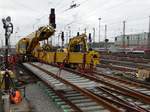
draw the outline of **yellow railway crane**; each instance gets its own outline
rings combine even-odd
[[[98,63],[99,65],[99,55],[98,53],[94,51],[89,49],[87,44],[86,35],[84,34],[74,37],[70,39],[69,44],[65,52],[53,51],[48,51],[41,48],[43,47],[40,47],[39,42],[40,41],[47,39],[54,34],[55,30],[50,25],[39,28],[38,30],[24,38],[21,39],[17,44],[16,51],[17,49],[17,54],[30,57],[31,55],[38,60],[48,63],[58,64],[62,64],[62,63],[66,65],[72,66],[76,68],[79,67],[77,68],[87,69],[87,68],[91,69],[91,67],[95,67]]]
[[[86,34],[82,34],[82,35],[77,36],[70,39],[69,42],[68,49],[67,47],[68,52],[88,52],[88,47],[86,39]]]
[[[75,68],[87,69],[91,69],[91,67],[95,67],[98,63],[99,65],[99,54],[96,52],[88,48],[86,37],[86,35],[84,34],[74,37],[69,40],[69,44],[66,50],[66,52],[52,51],[48,51],[41,48],[43,47],[40,47],[39,42],[40,41],[47,39],[53,35],[55,31],[54,28],[48,25],[40,28],[38,30],[24,38],[19,41],[16,48],[17,49],[17,53],[21,55],[30,57],[31,56],[37,59],[38,60],[48,63],[58,64],[62,64],[62,63],[66,65],[72,66]]]
[[[96,67],[97,64],[99,64],[99,54],[96,52],[92,50],[89,50],[88,47],[86,39],[86,35],[84,34],[77,36],[70,39],[69,44],[66,50],[65,48],[64,51],[49,52],[47,51],[34,50],[32,53],[32,55],[41,61],[48,62],[46,63],[62,64],[62,63],[69,66],[69,67],[80,68],[85,70],[86,69],[91,69],[91,67]]]
[[[38,30],[32,33],[25,37],[20,40],[19,41],[16,46],[16,50],[17,54],[22,55],[27,55],[25,56],[32,54],[33,50],[40,47],[39,44],[40,44],[39,41],[42,41],[47,39],[53,35],[55,31],[55,30],[51,25],[47,25],[47,26],[40,27]]]
[[[79,61],[83,55],[83,64],[79,67],[90,68],[90,66],[94,67],[94,69],[96,65],[99,64],[99,57],[100,57],[98,52],[94,51],[91,47],[90,49],[87,43],[87,38],[86,34],[81,34],[81,35],[74,37],[69,40],[68,49],[67,47],[67,52],[71,54],[74,54],[74,57],[76,57],[75,59],[78,60]],[[74,59],[71,60],[72,62]]]
[[[38,30],[23,38],[18,42],[16,48],[17,54],[22,55],[25,57],[27,56],[29,58],[32,56],[38,60],[49,63],[59,64],[63,64],[62,63],[66,65],[72,66],[75,68],[87,69],[87,68],[91,69],[91,67],[95,67],[98,63],[99,65],[99,54],[91,49],[88,48],[87,41],[86,37],[87,38],[86,34],[82,34],[72,38],[69,41],[68,47],[67,47],[66,51],[62,52],[56,51],[50,51],[40,47],[39,42],[49,38],[54,34],[55,30],[51,25],[47,25],[47,26],[40,27]],[[50,47],[52,46],[48,46],[48,48]]]
[[[70,39],[68,49],[67,47],[66,51],[62,52],[62,48],[59,52],[58,50],[55,51],[51,48],[54,46],[50,45],[45,45],[42,47],[40,46],[40,42],[38,41],[42,41],[45,40],[49,38],[54,34],[56,26],[55,21],[55,9],[51,9],[51,12],[49,21],[50,25],[44,26],[39,28],[38,30],[23,38],[18,42],[16,48],[17,54],[24,56],[22,57],[26,57],[30,58],[30,55],[38,60],[48,63],[60,64],[64,63],[63,64],[71,66],[78,66],[76,67],[82,66],[83,69],[93,66],[95,67],[99,62],[99,54],[93,51],[88,49],[88,47],[85,34],[79,35]],[[64,39],[62,38],[63,40],[61,41],[64,41]]]

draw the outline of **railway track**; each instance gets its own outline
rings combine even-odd
[[[134,56],[136,57],[125,56],[125,54],[121,55],[120,56],[118,55],[102,55],[102,58],[105,59],[109,59],[121,61],[131,61],[135,63],[149,63],[150,61],[150,59],[147,59],[142,57],[138,57]]]
[[[136,68],[141,67],[146,68],[150,68],[150,65],[145,63],[136,63],[129,61],[131,62],[127,61],[121,61],[108,59],[101,59],[101,63],[102,63],[106,64],[111,63],[122,66],[123,65],[127,67],[131,67]]]
[[[81,80],[85,83],[85,81],[81,79],[80,81],[80,87],[74,84],[76,83],[75,81],[73,85],[72,83],[68,83],[68,81],[64,80],[65,79],[59,77],[57,73],[58,72],[58,68],[54,67],[53,67],[50,69],[48,69],[52,72],[54,72],[57,74],[49,73],[47,70],[47,73],[44,69],[44,71],[40,68],[38,66],[38,68],[34,65],[24,64],[28,69],[32,70],[33,73],[37,75],[41,80],[42,78],[42,81],[48,85],[52,87],[50,88],[54,88],[55,91],[60,90],[58,91],[63,90],[65,92],[65,90],[76,91],[80,93],[80,94],[82,93],[81,97],[85,98],[83,99],[88,99],[95,103],[95,105],[91,105],[91,107],[89,104],[88,108],[89,106],[92,110],[89,110],[89,112],[95,112],[98,110],[94,110],[93,111],[93,107],[97,107],[104,111],[109,112],[109,110],[113,110],[115,112],[119,112],[119,110],[115,107],[109,103],[108,103],[103,100],[102,100],[98,97],[83,89],[80,88],[84,85],[82,83],[81,85]],[[69,105],[68,107],[72,106],[71,107],[71,111],[73,108],[75,112],[79,112],[81,111],[78,111],[82,109],[82,107],[81,109],[78,105],[78,110],[76,106],[76,105],[72,103],[73,104],[67,103],[72,101],[69,101],[71,100],[65,102]],[[87,108],[86,104],[82,103],[82,105],[85,105],[85,109]],[[46,67],[50,68],[47,66],[43,66],[43,68],[48,68]],[[83,110],[81,112],[85,112],[87,111],[83,109]],[[89,86],[85,87],[88,88],[88,87]],[[65,99],[67,98],[62,98]],[[71,75],[70,73],[69,75]],[[65,95],[67,94],[63,94]],[[85,103],[87,103],[86,101]]]
[[[124,83],[119,80],[119,78],[115,83],[114,79],[109,78],[109,79],[95,72],[93,75],[80,73],[76,71],[67,68],[61,69],[57,67],[39,63],[35,62],[37,63],[24,63],[24,67],[25,66],[42,80],[50,89],[50,91],[53,91],[57,97],[61,99],[66,104],[70,111],[81,112],[99,112],[101,111],[108,112],[106,111],[121,112],[127,111],[132,112],[146,112],[150,111],[150,99],[149,92],[150,92],[149,88],[146,88],[148,92],[144,93],[140,90],[135,92],[134,88],[130,88],[123,86],[122,86],[125,82]],[[135,87],[135,84],[129,84],[128,86],[134,85]],[[143,84],[143,86],[139,86],[141,87],[145,89]],[[127,85],[130,82],[126,82]],[[102,77],[97,77],[100,76]],[[123,83],[122,85],[120,84]]]
[[[138,73],[138,69],[133,67],[128,67],[121,65],[123,66],[111,64],[101,64],[97,65],[97,71],[98,71],[102,73],[105,72],[103,70],[107,71],[106,70],[107,68],[112,72],[116,74],[112,75],[112,76],[117,77],[124,78],[122,79],[129,80],[135,82],[141,83],[145,85],[149,85],[150,87],[149,79],[141,80],[136,76],[136,73]],[[120,75],[121,72],[121,77]]]
[[[104,68],[109,68],[113,70],[115,70],[127,72],[137,72],[139,70],[136,68],[124,66],[120,65],[122,66],[118,65],[110,64],[100,64],[98,65],[97,66],[97,67]]]
[[[101,74],[97,72],[93,72],[91,75],[91,73],[87,75],[87,74],[78,73],[78,74],[82,74],[82,76],[87,76],[88,78],[97,82],[105,85],[105,89],[107,85],[108,89],[107,87],[108,91],[110,88],[110,92],[113,88],[113,90],[117,90],[116,89],[120,91],[118,92],[120,93],[133,98],[142,100],[143,102],[147,102],[149,105],[150,101],[150,87],[145,85],[142,83],[140,83],[124,79],[122,79],[115,77],[103,74]],[[73,71],[69,69],[69,71],[75,72]],[[116,92],[117,93],[118,91],[116,91]]]
[[[144,85],[144,83],[148,85],[149,85],[149,79],[147,75],[149,74],[147,72],[147,74],[145,78],[144,79],[144,75],[142,79],[138,77],[137,77],[136,73],[139,73],[139,70],[146,70],[148,72],[148,71],[150,67],[150,65],[148,64],[135,63],[131,62],[120,61],[114,60],[103,60],[102,58],[101,64],[97,65],[98,70],[100,68],[106,68],[104,69],[108,68],[113,71],[119,71],[123,73],[124,73],[126,74],[122,77],[136,82],[138,82],[143,83]]]
[[[105,75],[107,74],[100,73],[96,71],[93,72],[93,73],[95,76],[96,77],[103,79],[118,85],[125,86],[131,89],[137,88],[135,89],[139,90],[138,89],[140,90],[141,89],[144,91],[144,90],[149,92],[143,92],[141,91],[144,95],[144,93],[150,96],[150,92],[149,89],[150,91],[150,86],[143,83],[138,82],[129,80],[127,79],[123,79],[119,77],[115,77],[110,75]]]
[[[141,83],[139,83],[125,79],[122,79],[120,78],[107,75],[96,72],[94,72],[93,75],[95,75],[96,78],[107,81],[109,83],[114,85],[119,88],[119,86],[121,90],[122,89],[124,88],[124,90],[127,90],[128,92],[132,91],[130,92],[134,94],[134,93],[138,96],[143,98],[146,100],[147,100],[148,97],[148,103],[150,99],[149,100],[150,94],[150,87]],[[146,97],[144,98],[144,96],[148,96],[146,99]]]

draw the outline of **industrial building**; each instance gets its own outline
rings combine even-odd
[[[115,46],[118,47],[123,48],[123,47],[127,48],[138,49],[146,49],[148,46],[148,33],[146,32],[142,32],[144,33],[133,34],[129,34],[125,35],[125,37],[123,40],[123,35],[117,36],[115,38]],[[123,41],[125,41],[125,45],[123,45]]]

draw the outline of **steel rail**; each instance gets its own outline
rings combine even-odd
[[[150,66],[150,65],[141,63],[136,63],[125,61],[111,60],[107,60],[109,59],[105,60],[107,59],[101,59],[101,62],[104,63],[111,63],[119,65],[126,65],[128,67],[132,67],[136,68],[140,67],[149,68]]]
[[[130,84],[134,86],[136,86],[145,88],[150,89],[150,86],[147,86],[147,85],[140,82],[132,81],[127,79],[127,80],[122,79],[117,77],[115,77],[101,73],[99,73],[95,71],[93,71],[93,73],[98,75],[106,77],[110,79],[112,79],[123,83]],[[83,75],[86,73],[80,73],[82,72],[75,71],[69,68],[64,67],[63,69],[62,67],[62,69],[73,72],[79,74],[83,74]],[[57,67],[60,67],[58,65],[54,64],[45,63],[46,64]],[[45,62],[41,62],[43,63]],[[92,75],[93,75],[93,74],[92,73]]]
[[[89,91],[92,93],[100,97],[101,98],[102,98],[107,101],[110,102],[111,102],[118,105],[120,107],[124,107],[124,109],[130,112],[149,112],[147,110],[137,107],[133,105],[132,106],[129,104],[123,103],[125,102],[121,102],[114,100],[110,100],[112,99],[102,96],[104,95],[93,93],[95,92]]]
[[[106,87],[101,87],[103,90],[108,91],[111,93],[115,93],[120,95],[127,96],[131,99],[130,96],[131,98],[131,96],[121,91],[113,89],[109,87],[108,87],[104,86]],[[132,106],[135,107],[141,110],[141,108],[143,112],[143,110],[147,112],[147,111],[150,112],[144,108],[141,107],[135,104]],[[123,100],[124,104],[125,103],[128,102]],[[127,105],[131,105],[133,104],[129,104]],[[122,99],[121,98],[121,100],[122,100]]]
[[[150,59],[141,58],[133,57],[135,58],[131,57],[127,57],[127,56],[125,57],[121,56],[122,57],[118,56],[114,55],[116,56],[110,55],[102,55],[102,58],[105,59],[114,59],[114,58],[118,60],[125,61],[134,61],[136,64],[136,62],[141,63],[146,63],[150,62]]]
[[[145,112],[143,111],[148,112],[146,109],[142,108],[139,106],[131,104],[128,102],[122,99],[117,96],[113,95],[111,92],[119,93],[115,90],[113,91],[108,91],[110,90],[103,87],[99,87],[101,86],[97,87],[97,89],[99,89],[103,91],[108,94],[114,98],[118,101],[120,102],[115,102],[119,104],[117,105],[123,106],[127,108],[132,111],[135,111],[142,112],[140,111]],[[125,96],[127,95],[123,94],[121,95]]]
[[[146,108],[139,107],[138,106],[135,108],[143,109],[141,110],[146,111],[144,109]],[[124,96],[129,96],[125,94],[124,94]],[[46,65],[45,67],[47,68]],[[45,69],[44,67],[43,69]],[[68,69],[67,67],[66,69]],[[131,97],[130,95],[129,97]],[[57,66],[56,65],[56,67],[57,67]],[[71,70],[72,70],[72,69],[71,68]],[[75,71],[74,70],[74,72],[75,72]],[[82,75],[82,77],[83,77],[83,76]],[[147,110],[148,109],[146,109],[146,110]]]
[[[71,109],[75,110],[72,112],[84,112],[82,110],[69,100],[62,94],[61,95],[61,91],[57,91],[54,89],[52,88],[54,87],[52,87],[46,82],[42,80],[43,84],[44,82],[48,87],[49,88],[59,97],[64,101],[71,107],[73,108]]]
[[[132,68],[121,66],[117,66],[106,64],[100,64],[98,65],[97,66],[97,67],[106,68],[110,68],[110,69],[122,71],[127,72],[127,71],[130,72],[136,72],[138,71],[134,68]]]
[[[109,82],[103,80],[99,78],[96,78],[96,77],[92,75],[88,75],[85,73],[83,73],[76,71],[73,70],[68,68],[64,68],[64,70],[68,70],[69,71],[77,74],[83,77],[85,77],[98,83],[101,83],[107,86],[109,86],[113,88],[117,89],[124,92],[128,95],[129,95],[134,98],[136,98],[142,100],[144,102],[149,104],[150,102],[150,97],[148,96],[133,90],[123,87],[113,84]]]
[[[138,83],[133,81],[121,79],[122,78],[115,77],[101,73],[99,73],[95,71],[93,71],[93,73],[99,75],[99,76],[103,76],[110,79],[121,82],[122,83],[129,84],[133,86],[142,87],[148,89],[150,89],[150,86],[144,85],[146,84]]]
[[[75,110],[72,112],[83,112],[83,111],[69,100],[65,98],[65,95],[64,97],[62,93],[61,95],[61,92],[54,89],[53,90],[53,86],[52,88],[51,85],[45,81],[38,77],[37,78],[42,82],[49,88],[58,96],[65,102],[67,103],[65,104],[67,104],[71,107],[73,108],[71,109]],[[23,66],[24,68],[28,70],[33,74],[35,74],[25,66]]]
[[[82,94],[86,96],[96,102],[98,103],[96,104],[100,104],[99,105],[104,107],[110,110],[110,111],[117,112],[121,112],[121,110],[120,110],[116,107],[110,103],[108,102],[107,102],[101,98],[84,89],[81,88],[75,85],[60,77],[52,73],[50,73],[50,72],[35,65],[31,63],[28,63],[31,65],[46,73],[56,79],[59,80],[59,81],[64,83],[65,84],[70,86],[77,91],[78,91]]]

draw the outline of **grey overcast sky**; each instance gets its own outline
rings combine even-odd
[[[108,28],[108,38],[112,41],[114,41],[114,36],[119,35],[121,34],[123,25],[123,20],[126,20],[126,33],[135,33],[144,32],[148,31],[148,24],[150,12],[150,0],[74,0],[75,3],[80,4],[80,6],[76,8],[70,10],[64,11],[71,6],[72,0],[0,0],[0,20],[4,17],[11,16],[15,29],[14,28],[14,33],[11,38],[11,43],[14,44],[22,37],[27,35],[35,30],[40,26],[48,24],[48,17],[50,12],[50,8],[55,8],[56,10],[56,16],[57,32],[63,31],[67,32],[68,30],[68,26],[71,26],[72,34],[73,35],[75,35],[77,31],[84,32],[84,28],[87,28],[87,32],[92,32],[93,27],[97,28],[96,29],[96,41],[98,41],[98,17],[102,18],[101,23],[101,41],[105,40],[104,39],[104,25],[107,24]],[[0,22],[0,40],[4,39],[4,31],[2,27],[2,22]],[[0,44],[3,42],[1,40]]]

